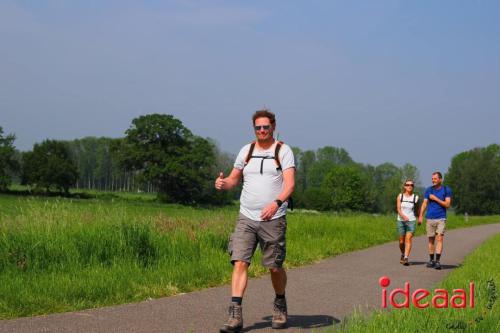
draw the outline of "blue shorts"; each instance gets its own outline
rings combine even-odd
[[[404,236],[409,232],[413,234],[415,233],[416,224],[416,220],[410,221],[399,221],[398,219],[397,224],[397,229],[400,236]]]

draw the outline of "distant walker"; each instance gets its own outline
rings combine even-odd
[[[443,178],[441,172],[437,171],[432,174],[432,186],[427,188],[425,192],[424,199],[420,213],[418,223],[421,224],[423,220],[423,215],[427,209],[426,218],[426,228],[428,239],[429,262],[427,263],[427,267],[441,270],[441,265],[440,261],[443,248],[444,235],[446,227],[447,217],[447,210],[451,205],[452,192],[450,188],[442,185]]]

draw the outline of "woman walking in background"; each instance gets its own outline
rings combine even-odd
[[[414,189],[414,182],[412,179],[408,179],[404,182],[402,192],[397,197],[397,210],[398,214],[397,223],[397,228],[399,235],[399,245],[401,252],[400,263],[408,267],[409,263],[408,259],[412,246],[412,239],[415,232],[417,204],[419,199],[417,195],[413,193]]]

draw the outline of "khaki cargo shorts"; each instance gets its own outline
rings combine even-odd
[[[446,223],[446,219],[427,219],[426,224],[427,237],[435,237],[437,234],[444,235],[445,231]]]
[[[240,213],[234,232],[230,237],[228,247],[228,251],[231,257],[231,262],[233,265],[235,261],[243,261],[249,264],[258,244],[259,244],[262,254],[262,265],[267,268],[281,268],[286,256],[286,241],[285,237],[286,231],[286,215],[269,221],[255,221],[248,218]]]

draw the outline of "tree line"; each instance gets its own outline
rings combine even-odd
[[[13,180],[29,186],[34,191],[57,191],[68,193],[70,188],[114,191],[155,192],[161,201],[188,204],[226,204],[239,197],[239,189],[229,192],[216,192],[213,187],[213,182],[219,171],[230,172],[235,157],[219,150],[213,140],[195,135],[179,120],[170,115],[150,114],[133,119],[130,127],[123,138],[89,137],[68,141],[48,140],[35,144],[32,151],[18,152],[14,146],[15,136],[11,134],[5,136],[0,126],[0,190],[6,190]],[[303,150],[293,146],[296,162],[296,189],[293,197],[295,207],[318,210],[359,211],[382,213],[394,211],[395,197],[401,190],[401,184],[407,178],[411,178],[420,185],[418,169],[409,163],[399,167],[391,163],[385,163],[375,166],[355,162],[344,148],[327,146],[314,150]],[[455,155],[444,181],[454,189],[454,204],[457,211],[473,214],[500,214],[500,145],[494,144],[484,148],[478,148]]]
[[[33,150],[20,153],[16,151],[13,144],[15,136],[11,134],[4,137],[0,131],[0,141],[2,156],[0,189],[5,190],[13,178],[33,191],[58,191],[68,195],[70,188],[115,191],[155,192],[162,201],[189,204],[197,203],[222,204],[232,201],[235,193],[218,193],[213,187],[213,178],[219,168],[226,168],[230,158],[228,154],[220,151],[212,140],[196,136],[177,119],[170,115],[151,114],[135,118],[123,138],[90,137],[68,141],[54,140],[45,140],[34,145]]]
[[[344,210],[384,213],[394,211],[396,195],[400,192],[402,183],[405,179],[412,178],[419,185],[419,173],[417,168],[410,164],[405,164],[402,168],[390,163],[384,163],[377,166],[367,165],[355,162],[345,149],[327,146],[314,151],[310,150],[302,151],[298,147],[294,149],[297,165],[296,190],[293,197],[299,206],[319,210],[346,211]]]

